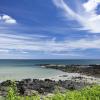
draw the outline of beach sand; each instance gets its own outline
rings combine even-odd
[[[37,68],[29,67],[30,68],[26,67],[4,67],[0,69],[0,82],[8,80],[15,80],[13,81],[17,80],[28,79],[28,78],[35,79],[43,79],[41,80],[47,79],[56,80],[54,81],[63,80],[71,80],[81,82],[95,83],[100,84],[100,78],[96,78],[91,76],[83,75],[82,75],[78,73],[69,73],[58,70],[53,69],[39,68],[41,67]]]

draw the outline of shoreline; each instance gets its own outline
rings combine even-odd
[[[92,76],[95,77],[100,78],[100,64],[93,64],[87,65],[73,64],[67,64],[69,65],[63,64],[39,64],[39,66],[43,67],[41,68],[46,68],[55,69],[59,70],[63,72],[74,73],[78,73],[82,75]]]
[[[33,94],[40,93],[38,94],[47,95],[50,93],[52,93],[53,94],[56,90],[57,89],[61,92],[66,92],[66,90],[79,90],[87,86],[91,86],[95,84],[96,84],[100,85],[100,77],[95,77],[95,75],[93,76],[88,76],[87,74],[81,73],[83,74],[79,73],[78,74],[78,70],[76,71],[77,68],[75,66],[78,66],[79,69],[79,70],[84,68],[80,65],[73,65],[73,66],[71,65],[68,66],[68,73],[66,69],[65,71],[66,68],[66,65],[59,65],[49,64],[47,65],[48,64],[42,65],[44,64],[40,65],[43,68],[47,68],[45,69],[49,68],[58,70],[64,72],[52,77],[46,78],[40,78],[36,79],[30,78],[18,80],[14,81],[14,83],[15,83],[19,94],[21,95],[30,96]],[[13,83],[13,81],[9,80],[5,80],[7,81],[2,81],[0,84],[0,94],[1,92],[0,96],[6,96],[7,94],[8,87]],[[87,68],[91,68],[89,66],[86,68],[85,66],[85,71]],[[99,66],[100,65],[96,65],[94,66]],[[92,69],[94,68],[95,69],[93,64],[93,68]],[[80,66],[82,67],[79,68],[79,66]],[[69,67],[72,66],[71,68]],[[96,67],[98,68],[100,67]]]
[[[39,80],[41,79],[24,79],[20,81],[14,81],[14,82],[10,80],[4,81],[1,83],[0,84],[0,96],[6,96],[8,91],[8,88],[12,86],[14,86],[16,88],[19,95],[27,96],[31,96],[33,94],[47,95],[51,93],[52,94],[59,90],[59,92],[63,93],[69,90],[79,90],[87,86],[92,86],[96,84],[85,82],[80,81],[82,82],[80,82],[72,80],[59,80],[57,81],[49,79]]]
[[[61,64],[42,64],[38,65],[41,66],[43,68],[47,68],[59,70],[63,72],[64,72],[64,74],[56,76],[56,77],[52,79],[56,80],[72,80],[80,82],[83,81],[84,82],[93,83],[100,84],[100,65],[98,64],[87,65],[73,64],[69,65]]]
[[[0,80],[0,83],[6,81],[6,80],[10,80],[15,81],[15,80],[20,81],[24,79],[36,79],[43,80],[48,79],[56,81],[63,80],[61,81],[67,80],[71,80],[75,81],[80,82],[95,83],[100,84],[100,78],[93,76],[83,74],[75,72],[67,72],[60,70],[62,69],[53,68],[53,66],[49,66],[49,68],[50,69],[58,70],[60,72],[59,75],[56,75],[45,78],[46,77],[40,78],[29,77],[25,78],[27,77],[20,78],[20,77],[16,79],[11,79],[7,78],[9,79]],[[48,67],[46,66],[42,66],[42,68],[47,69]]]

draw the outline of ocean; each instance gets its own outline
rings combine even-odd
[[[85,65],[90,64],[100,64],[100,60],[92,60],[94,59],[90,60],[86,59],[74,60],[75,59],[71,60],[64,60],[66,59],[62,60],[64,59],[60,60],[61,59],[57,60],[56,59],[48,60],[31,60],[33,59],[24,60],[22,59],[18,60],[14,59],[16,60],[1,59],[0,62],[0,81],[9,80],[19,80],[28,78],[37,79],[48,78],[53,77],[58,75],[63,74],[63,72],[58,70],[52,69],[41,68],[41,67],[36,64],[81,64]]]
[[[12,65],[15,66],[28,66],[26,65],[31,66],[38,64],[85,64],[83,65],[88,64],[100,64],[100,59],[66,59],[68,60],[64,59],[42,59],[44,60],[40,59],[36,60],[30,59],[0,59],[0,66]]]

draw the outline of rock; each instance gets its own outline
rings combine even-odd
[[[84,65],[73,64],[69,65],[57,64],[40,64],[40,66],[45,66],[45,68],[49,68],[56,69],[66,72],[75,73],[79,73],[83,74],[90,75],[97,77],[99,77],[100,79],[100,64]]]
[[[88,85],[90,84],[85,84],[81,82],[77,82],[69,80],[61,81],[62,80],[56,81],[55,81],[48,79],[43,80],[35,79],[31,80],[33,79],[25,79],[21,81],[15,81],[16,86],[18,93],[18,94],[23,95],[28,95],[26,96],[35,95],[38,93],[43,94],[53,93],[57,88],[55,87],[58,87],[59,91],[63,92],[67,89],[73,90],[75,89],[79,89],[87,85]],[[7,80],[8,81],[5,81],[1,83],[0,84],[1,95],[6,95],[6,94],[8,90],[10,84],[11,86],[12,82]]]
[[[7,80],[7,81],[2,82],[0,85],[1,86],[11,86],[13,82],[11,80]]]

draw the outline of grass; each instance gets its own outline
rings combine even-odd
[[[57,93],[53,96],[52,97],[48,97],[44,100],[100,100],[100,86],[95,86],[91,87],[88,87],[83,89],[79,91],[75,90],[76,91],[69,91],[63,94],[61,93]]]
[[[0,100],[100,100],[100,85],[96,85],[91,87],[87,87],[78,91],[79,90],[69,91],[68,91],[65,93],[56,92],[56,93],[52,95],[54,96],[45,96],[41,99],[39,98],[41,98],[40,95],[30,96],[21,96],[17,94],[19,93],[17,93],[15,85],[14,85],[10,87],[7,95],[4,99],[0,99]]]

